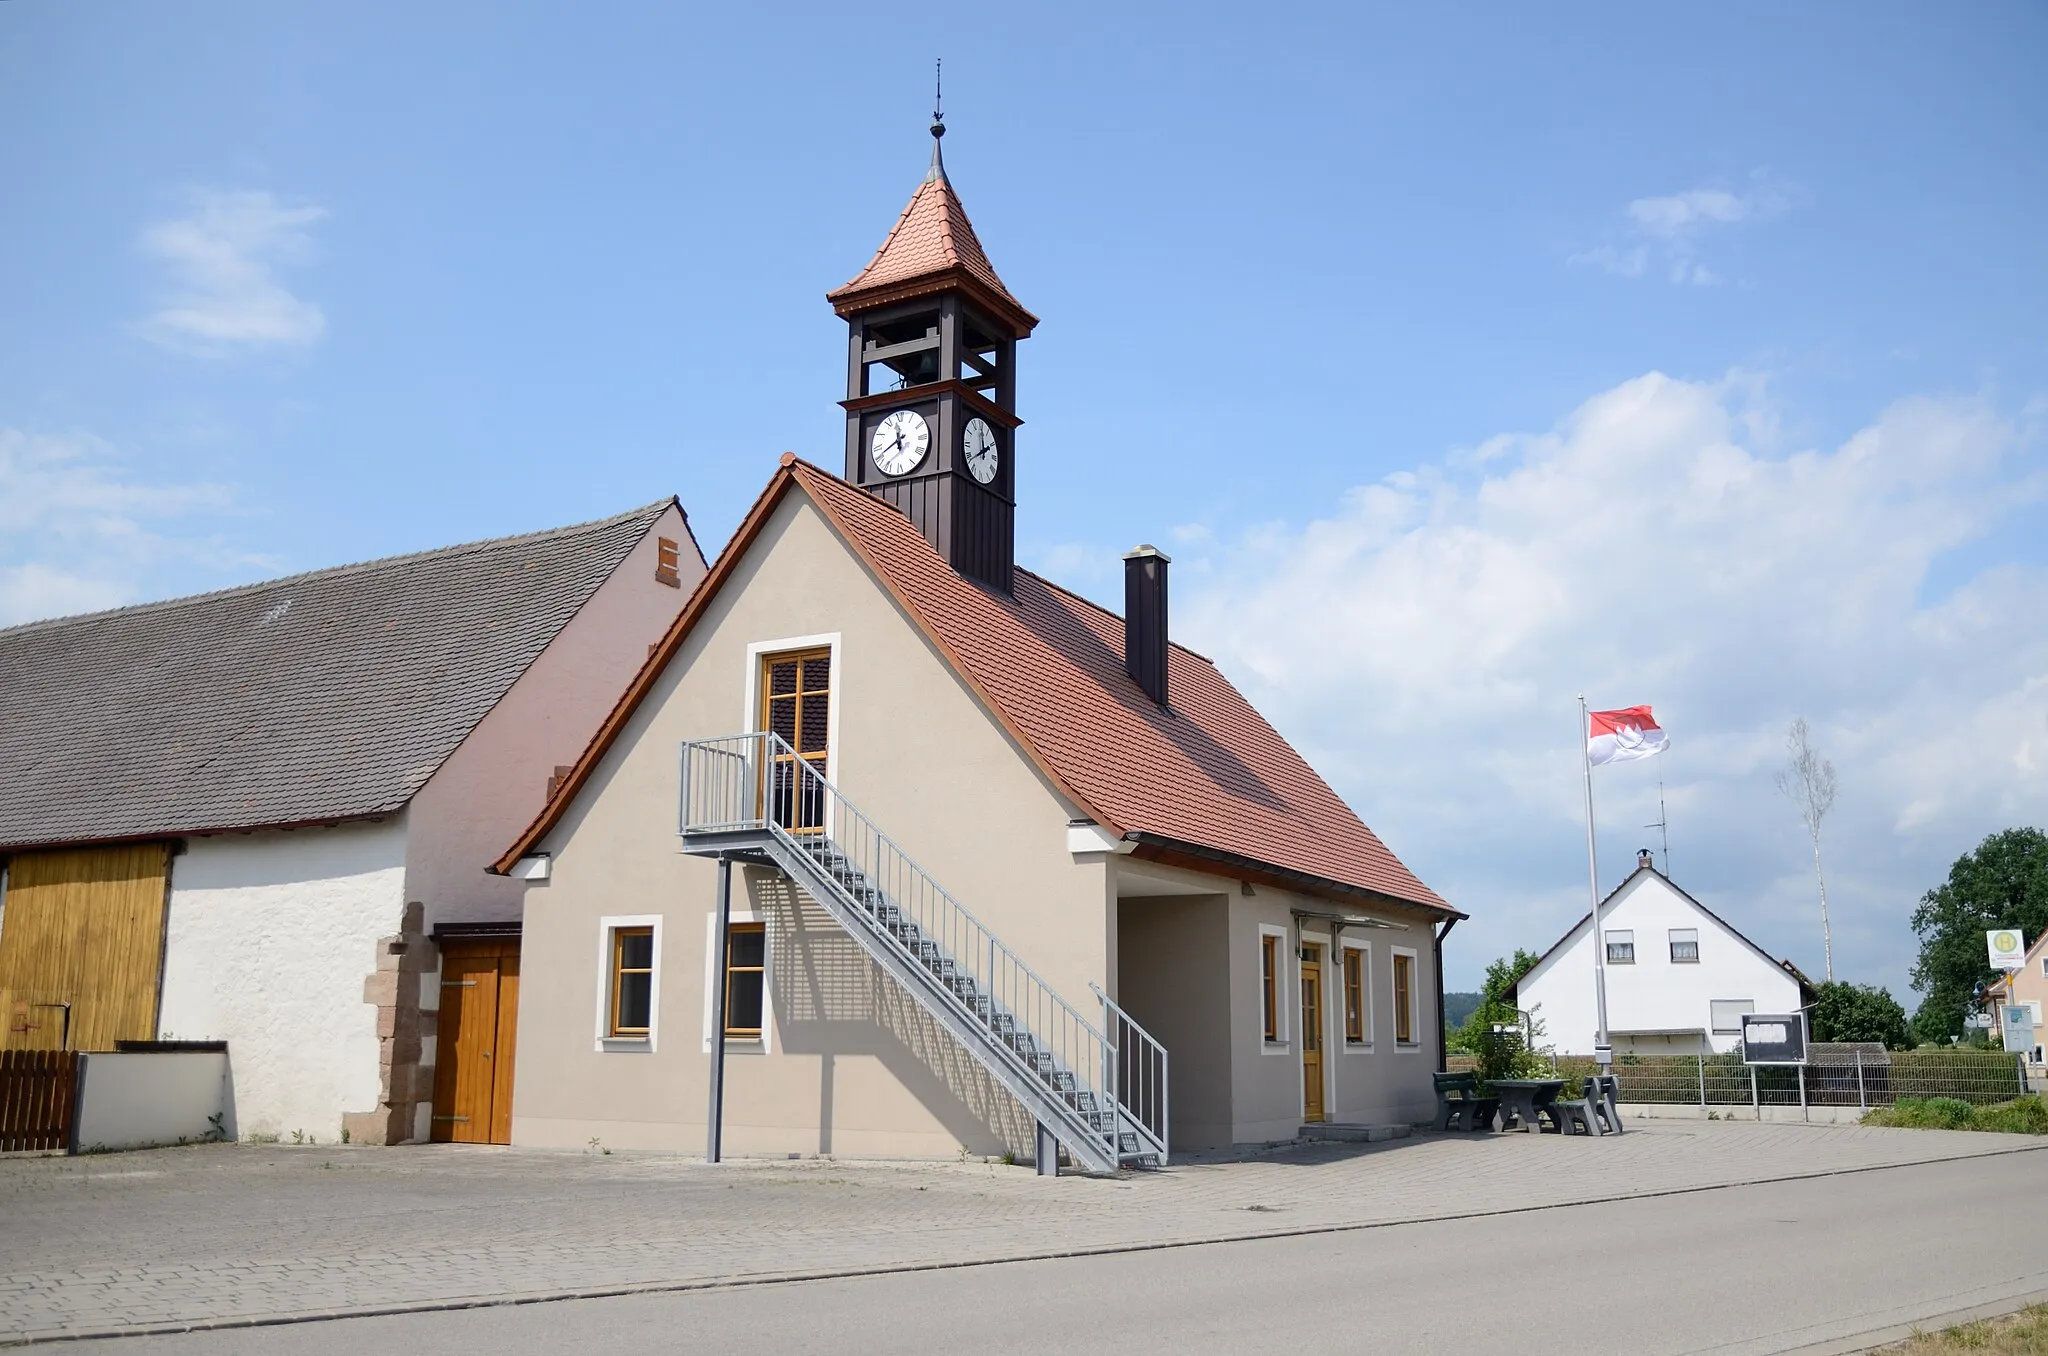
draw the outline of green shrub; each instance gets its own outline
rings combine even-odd
[[[1864,1124],[1904,1128],[1929,1128],[2048,1135],[2048,1107],[2038,1095],[1992,1106],[1975,1106],[1961,1099],[1946,1097],[1920,1098],[1902,1098],[1893,1106],[1872,1111],[1863,1118]]]
[[[1975,1128],[1988,1131],[2040,1135],[2048,1135],[2048,1104],[2038,1095],[2000,1106],[1977,1109]]]

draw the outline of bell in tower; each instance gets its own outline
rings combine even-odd
[[[1008,594],[1014,561],[1014,442],[1016,430],[1014,360],[1017,341],[1029,336],[1038,320],[1015,300],[992,268],[945,173],[940,149],[945,126],[935,110],[931,169],[864,271],[826,298],[849,324],[846,479],[899,507],[958,573]]]

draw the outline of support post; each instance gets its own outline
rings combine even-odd
[[[1608,1023],[1604,966],[1605,945],[1601,927],[1592,785],[1590,768],[1589,721],[1585,697],[1579,694],[1580,716],[1578,733],[1584,779],[1591,904],[1591,922],[1598,1026],[1595,1047],[1596,1064],[1603,1075],[1611,1072],[1612,1052]]]
[[[1036,1168],[1038,1176],[1052,1177],[1058,1174],[1058,1141],[1051,1128],[1041,1121],[1037,1123]]]
[[[1704,1077],[1704,1054],[1696,1056],[1700,1104],[1703,1110],[1707,1107],[1706,1087]]]
[[[1807,1089],[1805,1071],[1805,1065],[1797,1065],[1800,1100],[1803,1121],[1809,1119]]]
[[[727,966],[726,962],[730,922],[731,860],[720,854],[718,861],[716,920],[713,941],[713,964],[712,1025],[706,1158],[708,1163],[720,1163],[722,1155],[722,1113],[725,1054],[725,1027]]]
[[[1859,1048],[1855,1053],[1856,1057],[1857,1076],[1859,1096],[1859,1110],[1868,1111],[1868,1106],[1863,1065]]]
[[[1751,1086],[1753,1111],[1756,1119],[1760,1122],[1761,1116],[1760,1101],[1756,1066],[1749,1065],[1749,1075]]]

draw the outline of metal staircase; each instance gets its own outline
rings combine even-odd
[[[1077,1166],[1107,1174],[1124,1165],[1159,1166],[1167,1161],[1167,1051],[1097,987],[1101,1023],[1085,1018],[940,886],[788,744],[771,732],[686,742],[682,747],[680,832],[685,852],[773,864],[805,890],[1056,1138]]]

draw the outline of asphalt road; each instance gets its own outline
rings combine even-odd
[[[1034,1353],[1057,1349],[1184,1356],[1215,1352],[1526,1350],[1749,1353],[1853,1349],[1888,1329],[2048,1292],[2048,1233],[2038,1207],[2048,1196],[2048,1153],[2022,1153],[1477,1219],[1435,1221],[1321,1235],[803,1283],[390,1316],[78,1344],[121,1356],[479,1352],[500,1356],[569,1352]]]

